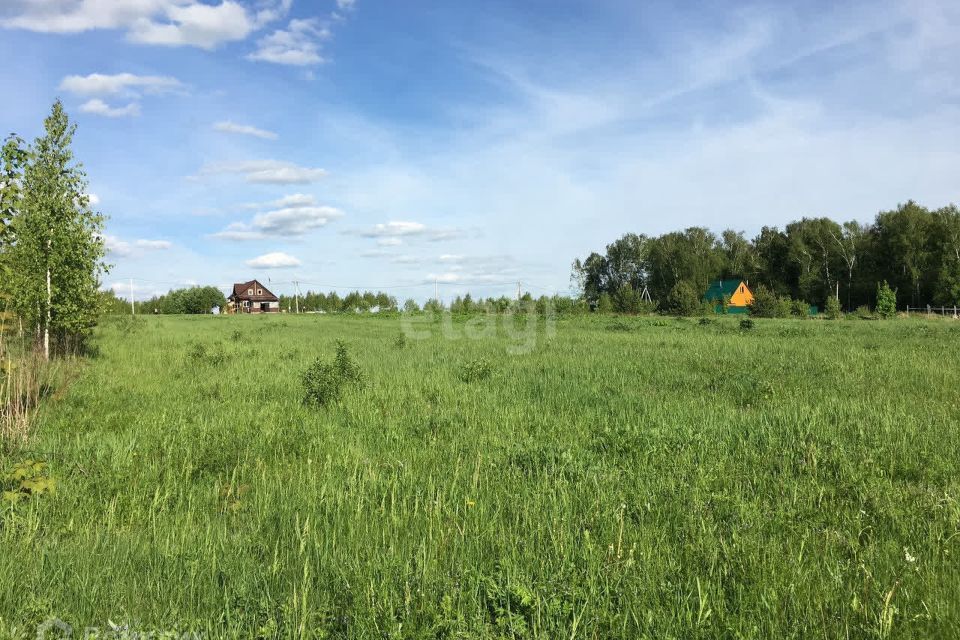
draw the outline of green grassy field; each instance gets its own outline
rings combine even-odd
[[[437,323],[428,338],[397,343],[402,326],[396,317],[149,317],[136,323],[109,321],[97,332],[95,355],[68,388],[45,403],[29,446],[0,458],[3,471],[28,458],[47,461],[57,494],[32,497],[0,511],[0,636],[35,637],[38,623],[54,616],[77,627],[123,625],[139,631],[198,631],[206,637],[505,638],[957,638],[960,629],[960,323],[949,321],[760,321],[746,332],[731,318],[710,324],[662,318],[576,318],[559,320],[552,336],[541,325],[529,354],[511,355],[515,340],[502,333],[481,338],[445,337]],[[364,384],[325,409],[303,405],[300,375],[317,356],[332,358],[335,340],[343,339],[364,372]],[[482,358],[490,363],[491,377],[464,381],[465,366]]]

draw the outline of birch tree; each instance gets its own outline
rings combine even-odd
[[[15,311],[32,327],[46,359],[50,356],[51,340],[82,336],[93,326],[96,317],[99,277],[106,269],[104,262],[103,217],[90,209],[86,177],[80,164],[75,162],[71,148],[75,127],[70,123],[61,103],[56,101],[44,123],[44,132],[29,149],[23,169],[19,209],[10,221],[9,230],[12,237],[7,255],[11,300]]]

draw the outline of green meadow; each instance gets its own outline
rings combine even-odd
[[[55,483],[55,490],[4,502],[0,515],[0,637],[36,638],[38,624],[56,617],[78,630],[95,626],[103,637],[196,633],[207,638],[960,638],[960,323],[947,320],[758,320],[747,330],[733,317],[714,320],[586,316],[514,326],[457,318],[404,328],[399,317],[293,316],[108,318],[96,332],[91,357],[76,364],[70,383],[45,397],[29,443],[0,453],[0,471],[7,474],[26,460],[37,462],[35,479]],[[327,405],[305,404],[301,375],[318,358],[331,360],[341,339],[363,375]]]

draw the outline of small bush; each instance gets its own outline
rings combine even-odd
[[[708,326],[716,324],[716,319],[709,317],[703,317],[699,319],[698,324],[702,326]]]
[[[197,343],[188,351],[188,358],[193,362],[197,364],[208,364],[216,366],[222,365],[226,360],[226,355],[219,343],[212,348],[208,348],[205,344]]]
[[[827,298],[825,306],[825,314],[828,319],[833,320],[842,319],[843,314],[839,300],[832,296]]]
[[[667,298],[667,311],[672,314],[679,316],[692,316],[696,315],[701,311],[702,307],[699,295],[695,288],[689,282],[681,281],[674,286]]]
[[[874,320],[875,316],[871,310],[868,305],[862,305],[856,309],[855,314],[857,318],[864,320]]]
[[[619,313],[643,315],[644,314],[650,314],[656,311],[657,306],[657,302],[649,301],[644,299],[642,290],[638,290],[634,288],[628,283],[624,283],[615,291],[611,297],[612,306],[615,311]]]
[[[490,362],[483,358],[479,358],[465,364],[461,369],[459,377],[461,381],[468,383],[485,380],[491,377],[492,373],[492,366]]]
[[[698,314],[701,318],[706,317],[713,316],[717,314],[717,305],[711,301],[703,300],[700,304]],[[725,308],[722,312],[726,313]],[[721,306],[722,310],[723,308],[722,304]]]
[[[201,343],[197,343],[192,346],[188,352],[188,358],[195,362],[199,362],[205,360],[207,355],[207,349],[205,345]]]
[[[395,349],[401,350],[405,348],[407,344],[407,339],[405,334],[401,331],[394,340],[393,345]]]
[[[607,292],[603,292],[599,296],[596,307],[596,311],[599,313],[611,313],[613,310],[613,303],[611,297]]]
[[[792,315],[801,318],[808,318],[810,311],[810,304],[803,300],[794,300],[791,304],[791,311]]]
[[[896,315],[896,293],[889,285],[886,280],[877,285],[877,292],[876,313],[880,318],[887,319]]]
[[[740,320],[739,327],[742,330],[754,330],[755,324],[753,320],[749,318],[744,318]]]
[[[336,354],[332,362],[326,362],[319,358],[303,373],[301,381],[304,391],[304,403],[323,406],[335,402],[340,398],[345,387],[353,385],[359,385],[362,381],[362,374],[359,366],[351,357],[344,343],[337,340],[336,347]]]
[[[791,313],[791,300],[787,297],[777,296],[774,291],[762,285],[758,285],[754,292],[754,299],[749,308],[751,316],[766,318],[780,318],[789,317]]]

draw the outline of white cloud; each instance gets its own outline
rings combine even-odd
[[[253,268],[260,268],[267,269],[296,267],[301,265],[300,260],[288,254],[281,252],[271,252],[246,261],[247,266]]]
[[[108,1],[87,0],[65,1],[28,1],[20,3],[20,13],[3,21],[3,26],[7,27],[47,33],[75,33],[97,29],[116,29],[128,27],[139,20],[147,20],[163,14],[165,8],[174,5],[172,1],[155,0],[141,1],[122,0]]]
[[[212,235],[217,238],[238,241],[247,240],[257,240],[269,237],[286,237],[301,236],[327,225],[330,221],[343,216],[342,211],[333,207],[318,205],[314,197],[304,194],[292,194],[273,202],[253,206],[257,208],[264,207],[275,207],[267,211],[255,215],[250,223],[242,222],[234,222],[218,233]]]
[[[299,207],[274,210],[255,216],[253,220],[253,227],[268,235],[296,236],[324,226],[331,220],[342,216],[342,212],[332,207],[324,206],[322,207]]]
[[[258,49],[247,56],[249,60],[296,66],[307,66],[321,64],[324,60],[320,53],[320,42],[330,37],[330,31],[316,19],[292,19],[285,30],[279,29],[257,41]]]
[[[361,231],[359,234],[365,237],[392,237],[414,235],[419,235],[425,233],[427,229],[426,225],[417,222],[403,221],[391,221],[391,222],[375,224],[372,228]]]
[[[266,237],[262,232],[252,228],[251,226],[245,223],[236,222],[230,224],[223,230],[212,235],[212,237],[227,240],[237,241],[254,240],[260,240]]]
[[[109,74],[93,73],[85,76],[77,75],[71,75],[64,77],[59,86],[60,90],[80,95],[93,96],[120,95],[130,97],[138,97],[141,91],[150,94],[159,94],[182,89],[182,83],[175,78],[167,76],[141,76],[129,73]]]
[[[438,228],[430,227],[422,223],[410,221],[392,221],[385,223],[379,223],[368,228],[351,232],[367,238],[378,238],[378,244],[382,246],[396,246],[402,243],[402,238],[408,237],[413,238],[422,238],[432,242],[450,240],[462,237],[463,231],[459,229],[449,228]]]
[[[243,176],[246,182],[262,184],[306,184],[316,182],[323,178],[327,173],[324,169],[304,167],[288,162],[268,160],[233,163],[213,164],[203,166],[198,175],[205,176],[223,174],[238,174]]]
[[[59,89],[78,95],[92,97],[79,107],[81,112],[116,118],[121,117],[136,116],[140,114],[140,104],[138,100],[142,93],[151,94],[160,94],[183,89],[183,85],[176,78],[164,76],[141,76],[129,73],[109,74],[94,73],[85,76],[77,75],[66,76],[59,85]],[[124,97],[131,100],[124,106],[111,106],[102,97]]]
[[[97,206],[101,203],[101,199],[97,194],[93,193],[87,193],[88,203],[91,207]]]
[[[94,98],[80,105],[79,109],[81,112],[108,117],[115,118],[136,116],[140,115],[140,105],[136,102],[132,102],[122,107],[112,107],[102,100],[98,98]]]
[[[132,241],[123,240],[116,236],[106,234],[103,238],[107,252],[113,255],[124,257],[135,255],[140,255],[147,251],[169,250],[173,246],[171,242],[163,240],[158,240],[140,239]]]
[[[220,121],[213,125],[214,130],[227,133],[233,133],[261,138],[261,139],[274,140],[279,137],[276,133],[249,125],[244,125],[228,121]]]
[[[356,4],[356,0],[337,0],[337,6],[339,10],[346,11],[352,10]]]
[[[134,23],[129,33],[129,39],[137,43],[170,46],[193,46],[209,50],[227,42],[244,40],[255,28],[254,21],[242,6],[229,0],[224,0],[220,5],[193,3],[182,6],[171,6],[166,9],[166,21],[161,22],[149,20]]]
[[[98,29],[126,29],[128,40],[136,43],[169,46],[193,46],[211,50],[227,42],[243,40],[255,30],[286,15],[290,7],[290,0],[260,2],[259,11],[253,12],[234,0],[223,0],[215,4],[198,0],[29,0],[19,3],[19,11],[0,23],[3,27],[50,33],[76,33]]]
[[[255,17],[255,21],[258,28],[285,17],[289,12],[292,6],[293,0],[278,0],[275,5],[271,6],[261,1],[261,5],[265,5],[257,13]]]

